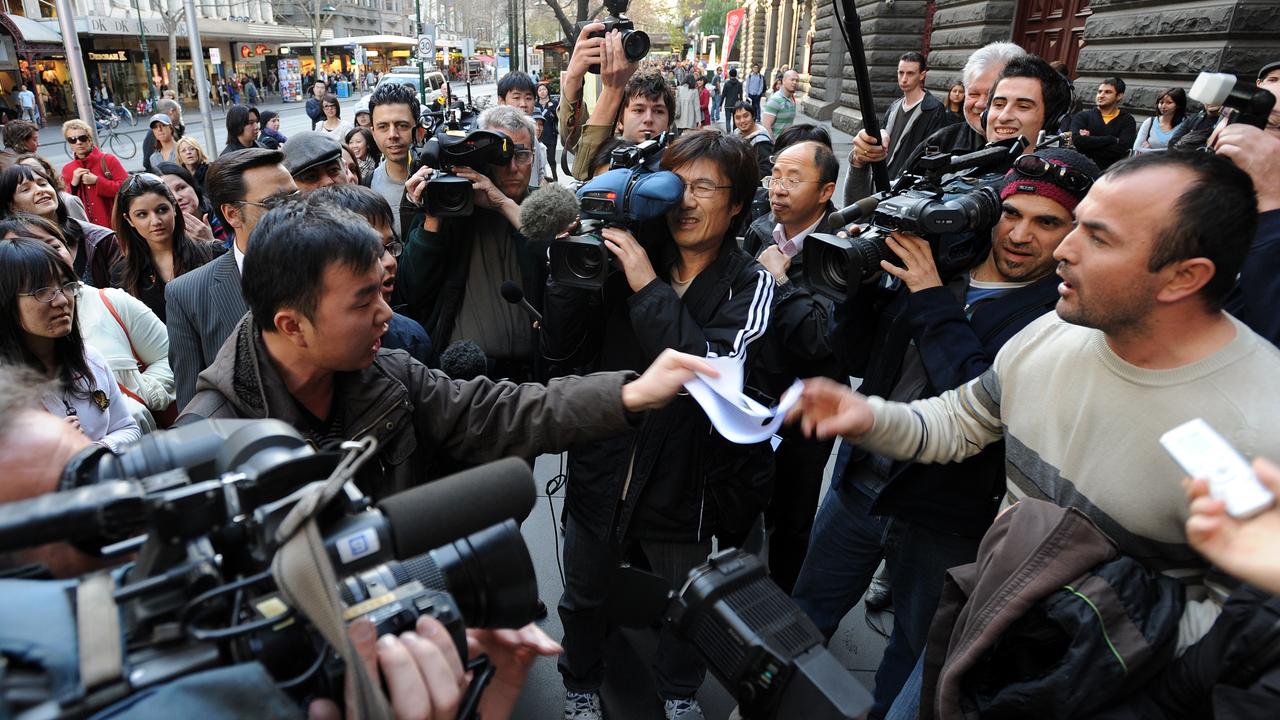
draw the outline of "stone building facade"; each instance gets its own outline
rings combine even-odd
[[[909,50],[925,51],[929,59],[927,86],[940,97],[958,76],[970,52],[989,42],[1008,39],[1050,60],[1064,60],[1070,69],[1078,97],[1089,103],[1101,78],[1119,75],[1128,85],[1124,106],[1137,115],[1151,115],[1157,95],[1169,87],[1189,88],[1200,70],[1227,72],[1252,79],[1263,64],[1280,58],[1280,0],[855,0],[877,109],[882,114],[897,95],[896,66],[899,55]],[[759,63],[770,78],[784,66],[800,71],[803,112],[852,133],[863,125],[853,71],[832,0],[745,0],[743,64]]]

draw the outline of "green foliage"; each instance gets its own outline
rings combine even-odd
[[[725,17],[728,12],[738,8],[742,4],[736,0],[704,0],[700,14],[699,30],[706,35],[712,35],[723,36],[725,29]],[[739,32],[739,38],[743,34]]]

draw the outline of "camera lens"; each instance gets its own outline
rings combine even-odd
[[[625,55],[630,62],[637,62],[643,58],[649,53],[651,45],[650,39],[646,32],[637,30],[629,30],[623,32],[622,39],[622,45]]]
[[[602,245],[579,245],[565,257],[565,267],[575,277],[586,280],[597,278],[606,260],[605,253],[607,252]]]
[[[820,257],[819,269],[821,278],[829,287],[841,293],[846,293],[848,286],[847,274],[849,269],[846,255],[831,248],[825,248]]]

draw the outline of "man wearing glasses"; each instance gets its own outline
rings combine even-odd
[[[500,106],[487,109],[479,118],[478,128],[507,135],[516,149],[508,165],[491,165],[488,176],[460,166],[453,173],[473,183],[475,210],[469,217],[438,218],[421,211],[408,228],[400,264],[398,297],[406,304],[406,313],[423,324],[436,345],[442,348],[462,339],[476,342],[488,359],[488,376],[523,381],[535,379],[538,360],[536,334],[531,320],[519,307],[504,300],[499,289],[506,280],[519,285],[534,308],[540,308],[545,278],[545,245],[540,250],[519,233],[519,204],[527,194],[533,166],[535,128],[532,120],[516,107]],[[420,203],[427,181],[437,170],[423,167],[405,185],[407,202]]]
[[[755,153],[742,139],[714,131],[682,134],[663,154],[661,168],[676,173],[686,186],[681,201],[663,217],[630,230],[611,226],[600,232],[617,268],[600,291],[575,288],[554,282],[547,286],[542,331],[543,353],[556,364],[556,372],[641,369],[667,349],[740,363],[745,376],[771,323],[775,280],[734,241],[747,217],[759,176]],[[679,587],[689,569],[704,561],[716,536],[722,547],[737,545],[770,498],[773,479],[773,457],[768,442],[735,446],[713,431],[707,417],[695,401],[685,395],[660,412],[649,413],[634,431],[618,438],[571,447],[568,455],[564,560],[567,584],[558,609],[565,631],[560,668],[566,689],[565,720],[599,720],[611,569],[623,558],[643,554],[651,569]],[[694,697],[706,673],[693,648],[664,629],[652,664],[667,718],[698,720],[704,716]]]
[[[177,278],[165,287],[166,321],[169,336],[171,365],[175,376],[178,407],[184,407],[194,394],[197,376],[214,360],[219,349],[248,309],[241,292],[241,270],[252,232],[271,203],[298,193],[297,185],[283,164],[284,154],[277,150],[252,148],[222,155],[209,167],[205,183],[210,201],[219,220],[235,233],[231,251],[202,267]]]
[[[1003,212],[991,234],[991,252],[975,266],[950,278],[941,276],[928,240],[896,232],[885,241],[898,262],[882,261],[879,281],[865,284],[840,307],[830,343],[843,363],[844,375],[864,378],[859,392],[902,401],[932,397],[977,377],[990,367],[1003,344],[1034,320],[1052,310],[1058,298],[1055,251],[1073,227],[1073,212],[1101,172],[1093,162],[1073,150],[1050,149],[1022,156],[1004,178],[1000,193]],[[946,569],[971,562],[1004,494],[1003,447],[996,445],[956,466],[902,462],[843,443],[833,473],[833,482],[818,511],[808,549],[792,595],[826,637],[834,633],[844,615],[858,603],[882,560],[887,564],[895,620],[892,634],[876,676],[872,716],[883,717],[917,660],[939,598]]]

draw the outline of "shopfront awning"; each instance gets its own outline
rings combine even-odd
[[[0,26],[7,30],[14,38],[17,45],[38,46],[54,45],[60,47],[64,44],[56,22],[44,22],[4,12],[0,17]]]
[[[321,47],[366,46],[404,46],[417,47],[417,40],[411,37],[385,34],[380,35],[372,35],[326,39],[320,42]],[[282,47],[287,47],[305,49],[314,46],[308,41],[281,44]]]

